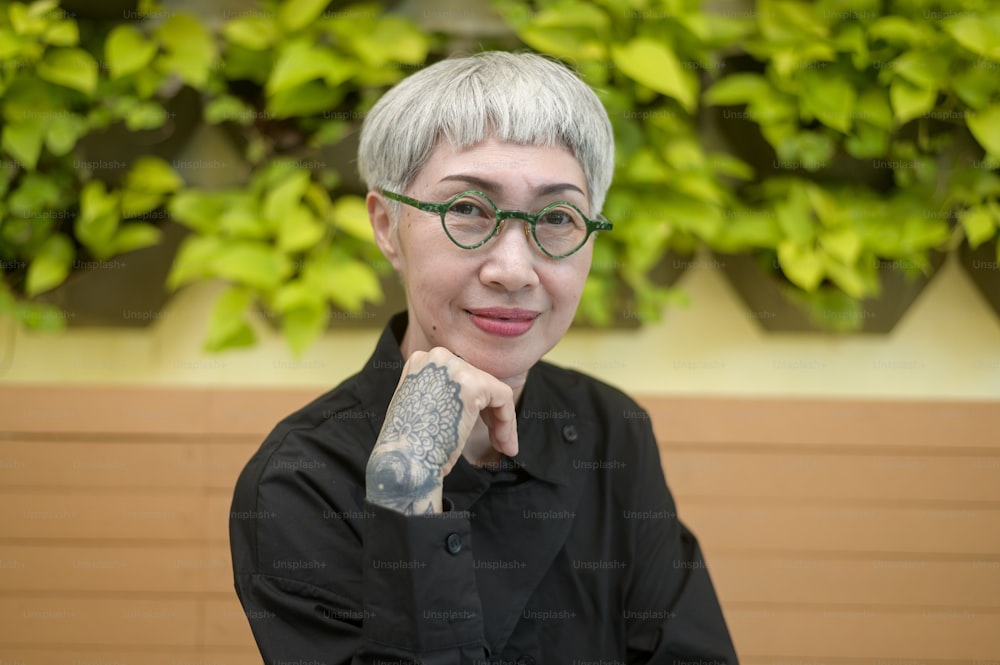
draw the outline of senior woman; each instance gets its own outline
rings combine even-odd
[[[736,663],[734,650],[697,541],[677,518],[647,416],[629,397],[597,380],[539,360],[565,335],[580,299],[598,232],[612,229],[599,213],[613,173],[614,147],[610,122],[596,95],[569,70],[541,56],[495,52],[443,61],[412,75],[387,93],[365,118],[359,152],[359,168],[370,189],[366,203],[377,243],[404,283],[408,310],[392,319],[362,371],[279,424],[247,465],[236,486],[231,517],[231,541],[236,588],[266,663],[508,663],[548,665],[587,663]]]

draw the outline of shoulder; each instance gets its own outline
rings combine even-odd
[[[377,426],[372,422],[379,417],[371,406],[365,404],[358,387],[358,376],[354,376],[285,417],[273,428],[247,463],[238,479],[235,499],[250,504],[258,504],[261,491],[284,493],[315,477],[328,484],[338,476],[356,476],[362,472],[377,433]]]
[[[590,413],[597,413],[614,421],[618,419],[641,419],[647,413],[633,398],[617,387],[577,370],[542,361],[533,368],[530,380],[536,380],[539,386],[562,399],[587,406]]]

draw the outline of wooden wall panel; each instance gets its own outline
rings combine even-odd
[[[743,662],[748,665],[1000,665],[1000,403],[984,403],[663,397],[642,399],[660,439],[663,464],[682,517],[699,536]],[[316,391],[0,386],[0,661],[37,665],[222,665],[259,662],[246,619],[233,592],[228,546],[228,518],[233,482],[263,437],[280,418],[315,397]]]

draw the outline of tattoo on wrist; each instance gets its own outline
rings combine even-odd
[[[415,374],[405,377],[388,408],[385,422],[367,468],[367,490],[370,501],[408,513],[433,511],[433,505],[428,502],[425,509],[423,504],[440,484],[440,471],[458,447],[459,428],[463,407],[460,397],[461,385],[450,378],[447,368],[431,363]]]

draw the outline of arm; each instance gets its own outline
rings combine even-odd
[[[642,477],[636,479],[627,510],[632,526],[635,565],[632,579],[626,593],[625,608],[630,662],[669,665],[697,662],[735,665],[738,661],[707,567],[696,538],[678,518],[676,506],[664,478],[655,439],[647,419],[633,419],[639,448],[637,468]]]
[[[478,370],[466,373],[459,359],[437,352],[423,364],[409,362],[387,414],[384,431],[369,459],[366,447],[357,443],[371,434],[361,419],[333,419],[337,426],[311,424],[273,434],[247,466],[236,485],[230,524],[236,588],[265,662],[322,662],[331,665],[422,662],[428,665],[469,663],[486,658],[481,609],[475,578],[468,514],[441,511],[441,479],[455,464],[471,426],[461,420],[503,399],[503,384],[498,397],[478,397],[467,386]],[[365,475],[383,486],[372,494],[390,506],[363,498]],[[463,399],[456,426],[456,401],[471,394],[469,407]],[[436,416],[437,429],[419,426]],[[443,409],[433,409],[438,399],[448,398]],[[429,463],[431,459],[446,463],[436,470]],[[405,379],[417,373],[425,383]],[[509,423],[514,426],[511,403]],[[408,491],[399,490],[404,480]]]
[[[490,375],[471,366],[441,347],[425,352],[415,352],[404,366],[400,382],[387,410],[385,422],[367,466],[366,479],[367,496],[369,501],[409,515],[441,513],[442,509],[442,480],[456,463],[477,421],[482,417],[489,425],[490,439],[494,448],[511,456],[517,454],[517,439],[513,393],[509,387]]]

